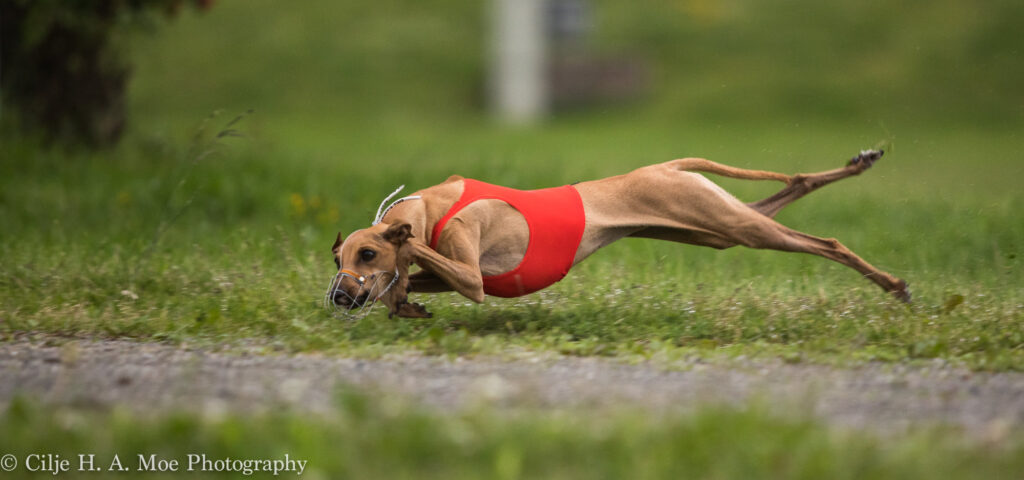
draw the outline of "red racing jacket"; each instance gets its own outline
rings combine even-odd
[[[485,294],[507,298],[522,296],[545,288],[561,280],[571,268],[585,228],[585,216],[582,201],[576,189],[570,185],[560,187],[526,191],[493,185],[470,179],[464,179],[464,192],[432,229],[430,247],[436,250],[439,237],[449,220],[465,207],[478,200],[493,199],[504,201],[522,214],[529,228],[529,242],[524,257],[518,266],[505,273],[482,277]]]

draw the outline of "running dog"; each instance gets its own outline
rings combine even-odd
[[[562,279],[570,268],[608,244],[625,237],[643,237],[723,249],[735,246],[815,254],[848,266],[904,302],[911,301],[906,282],[872,266],[835,239],[815,237],[786,227],[772,219],[782,208],[822,186],[866,171],[884,154],[870,149],[852,158],[845,167],[819,173],[792,175],[731,167],[699,158],[684,158],[641,168],[623,175],[542,190],[520,191],[457,176],[384,206],[397,191],[383,201],[372,227],[355,231],[343,240],[340,232],[332,248],[338,271],[325,297],[325,304],[351,312],[362,311],[380,299],[389,309],[389,314],[407,317],[430,317],[424,307],[407,301],[407,293],[455,291],[477,303],[487,295],[514,297],[540,290]],[[748,180],[775,180],[787,184],[780,192],[754,203],[744,203],[695,171]],[[417,264],[422,270],[408,275],[410,265]]]

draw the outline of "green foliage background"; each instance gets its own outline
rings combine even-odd
[[[617,117],[628,112],[630,117],[682,124],[725,122],[725,129],[741,121],[765,124],[832,119],[846,123],[873,125],[883,122],[891,129],[922,121],[989,126],[1021,121],[1022,41],[1015,28],[1024,12],[1019,2],[1004,0],[923,2],[816,2],[789,0],[778,2],[683,0],[624,3],[594,1],[592,51],[633,55],[648,60],[656,71],[654,88],[644,104],[615,112]],[[358,124],[394,125],[396,120],[436,121],[479,117],[488,60],[488,3],[459,0],[420,2],[389,0],[375,3],[312,1],[299,8],[278,8],[272,1],[222,2],[215,9],[176,24],[163,36],[136,39],[139,80],[134,101],[139,110],[189,113],[189,119],[205,115],[212,103],[234,111],[257,107],[271,118],[282,114],[315,115],[330,123],[345,117]]]

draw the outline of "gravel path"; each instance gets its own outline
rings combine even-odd
[[[21,342],[0,344],[0,406],[17,394],[27,394],[53,404],[92,405],[122,405],[142,410],[182,408],[208,413],[288,407],[303,411],[330,412],[335,389],[347,385],[378,395],[400,396],[442,410],[489,405],[504,407],[595,409],[625,405],[648,409],[655,413],[712,404],[740,405],[753,402],[784,412],[809,413],[834,425],[890,432],[937,424],[963,427],[968,434],[989,437],[1024,431],[1024,373],[977,373],[938,364],[924,368],[881,364],[849,369],[770,362],[749,362],[726,366],[695,363],[686,371],[669,371],[650,365],[633,365],[597,358],[557,358],[509,361],[494,359],[455,359],[416,356],[379,360],[353,359],[307,355],[285,356],[227,354],[121,341],[75,342],[57,347]]]

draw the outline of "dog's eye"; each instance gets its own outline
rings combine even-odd
[[[341,264],[339,259],[336,257],[333,258],[334,262],[336,265],[339,270],[341,268]]]
[[[364,249],[359,252],[360,257],[363,262],[369,262],[373,260],[376,256],[376,251],[368,249]]]

